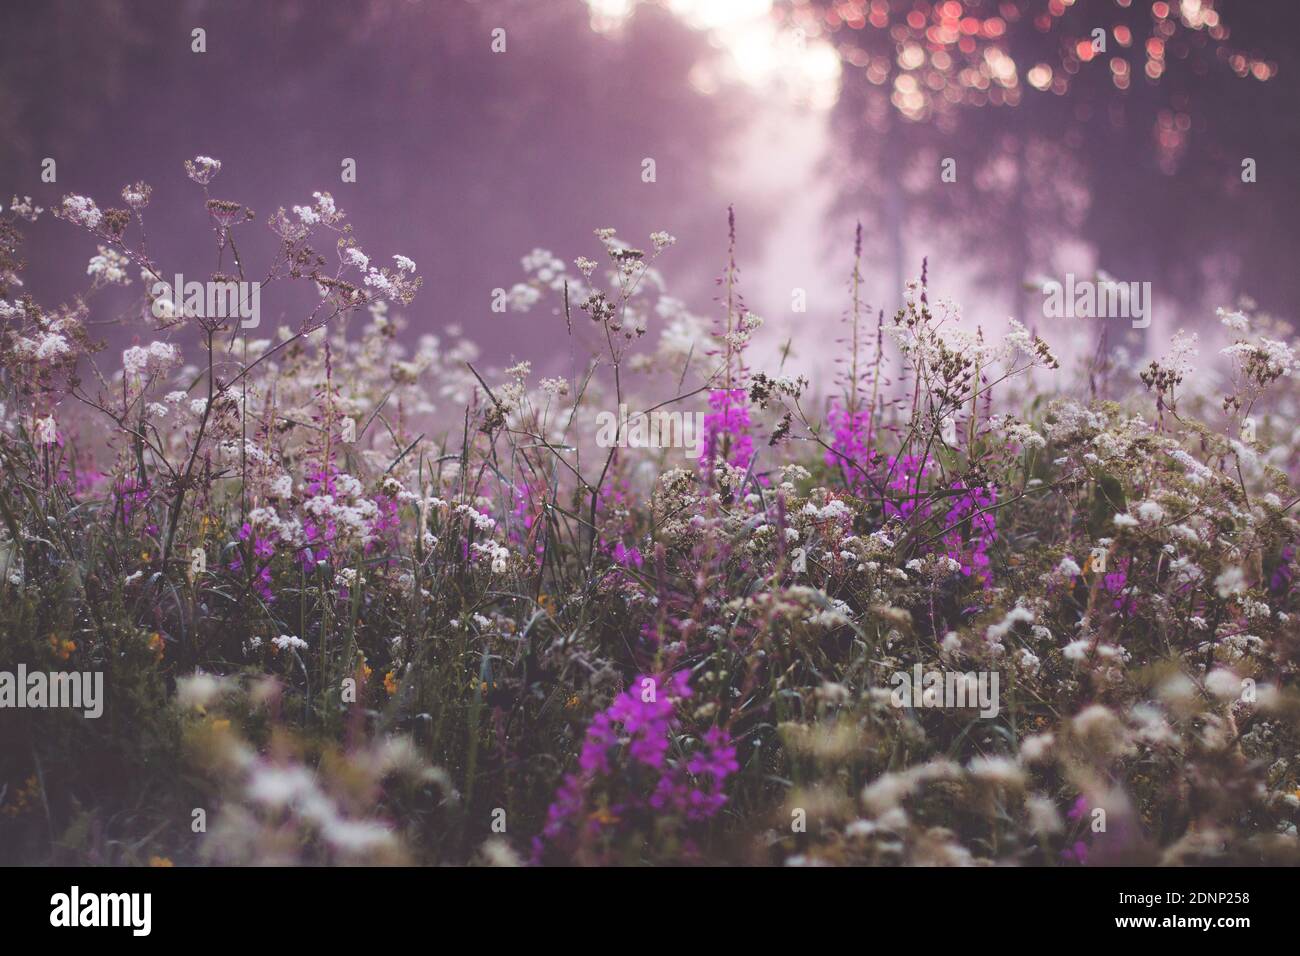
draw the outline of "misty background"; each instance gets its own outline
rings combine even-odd
[[[1058,341],[1029,282],[1070,272],[1152,282],[1156,316],[1146,333],[1123,333],[1132,349],[1159,351],[1174,328],[1212,329],[1215,309],[1249,295],[1262,310],[1290,320],[1300,293],[1300,182],[1292,166],[1298,153],[1296,6],[1282,2],[1106,0],[946,0],[375,0],[349,3],[294,0],[9,0],[0,11],[0,202],[26,194],[49,210],[68,192],[118,206],[121,186],[142,179],[155,189],[146,217],[151,249],[166,271],[198,276],[212,270],[213,241],[199,188],[187,180],[181,163],[201,153],[223,161],[212,195],[251,206],[258,218],[235,232],[245,264],[257,275],[279,246],[265,219],[326,189],[349,215],[361,247],[374,258],[413,257],[426,284],[406,313],[410,336],[458,325],[498,364],[529,357],[542,370],[577,348],[547,308],[524,314],[491,312],[491,291],[524,279],[519,258],[539,246],[568,261],[600,250],[591,230],[609,225],[640,246],[660,228],[680,239],[660,260],[670,291],[706,318],[717,314],[713,281],[725,264],[728,204],[735,206],[746,304],[767,320],[760,352],[791,343],[793,366],[825,370],[837,351],[856,221],[864,226],[865,300],[889,313],[926,256],[930,287],[994,333],[1010,314]],[[93,239],[48,215],[25,227],[26,289],[50,307],[84,289]],[[310,300],[275,284],[262,297],[263,325],[299,322]],[[95,298],[92,319],[109,319],[142,291],[138,282]],[[1110,47],[1098,57],[1079,46],[1100,26]],[[57,183],[40,181],[43,158],[57,160]],[[356,159],[357,182],[340,182],[342,159]],[[193,28],[206,30],[206,53],[191,52]],[[1240,181],[1245,157],[1256,160],[1257,182]],[[111,345],[143,330],[106,328]],[[955,160],[956,183],[940,181],[943,160]],[[506,52],[492,52],[492,30],[506,30]],[[793,289],[806,291],[807,313],[792,310]],[[643,159],[655,159],[655,182],[642,182]]]

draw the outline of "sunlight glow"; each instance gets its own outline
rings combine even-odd
[[[710,95],[730,81],[758,90],[781,88],[795,101],[828,110],[838,98],[841,72],[840,58],[833,47],[824,40],[806,36],[803,30],[783,28],[774,20],[772,0],[585,0],[590,10],[592,30],[608,33],[622,27],[642,4],[654,4],[670,12],[688,27],[707,34],[710,45],[720,52],[715,60],[699,64],[691,73],[691,84],[699,91]]]

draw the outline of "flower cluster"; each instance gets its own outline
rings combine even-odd
[[[689,825],[708,820],[726,804],[725,780],[739,768],[726,731],[713,726],[699,738],[697,747],[688,756],[682,753],[678,738],[679,722],[675,714],[683,702],[692,696],[686,671],[680,671],[662,681],[656,677],[640,677],[590,722],[579,754],[579,772],[567,776],[548,810],[546,825],[534,842],[534,857],[538,862],[578,861],[589,863],[614,860],[626,852],[654,852],[650,835],[665,836],[664,822],[676,821],[682,829],[672,837],[692,843]],[[694,845],[684,848],[688,856]]]

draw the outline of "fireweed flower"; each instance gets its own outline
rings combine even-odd
[[[1075,841],[1072,845],[1062,850],[1060,856],[1063,862],[1084,865],[1087,863],[1088,851],[1088,846],[1086,842],[1082,841]]]
[[[823,454],[826,465],[839,470],[845,483],[852,488],[858,488],[867,483],[864,472],[871,472],[877,456],[874,450],[869,446],[871,418],[868,412],[862,410],[850,413],[837,398],[828,412],[828,424],[832,431],[832,439],[829,443],[830,449]]]
[[[720,389],[709,392],[709,406],[711,411],[705,415],[703,422],[703,441],[706,452],[740,469],[747,468],[753,455],[753,441],[750,431],[752,425],[745,389]]]
[[[933,462],[929,461],[922,463],[920,456],[913,455],[889,456],[887,473],[892,476],[886,487],[898,495],[897,500],[887,500],[884,504],[885,517],[898,517],[906,520],[916,515],[922,520],[930,516],[931,505],[921,499],[921,482],[928,474]]]
[[[727,802],[723,789],[726,779],[738,770],[735,751],[725,730],[714,726],[698,740],[699,747],[683,761],[673,747],[680,727],[676,714],[677,706],[692,695],[687,671],[680,671],[665,680],[641,676],[606,709],[591,720],[579,754],[577,773],[567,774],[550,807],[542,833],[534,839],[534,862],[564,859],[595,863],[610,856],[619,841],[638,843],[651,832],[655,821],[668,817],[687,827],[710,819]]]
[[[124,524],[129,525],[136,510],[148,503],[151,490],[148,482],[141,482],[131,476],[125,476],[115,482],[113,488],[113,494]]]
[[[1113,570],[1103,576],[1103,586],[1107,593],[1115,596],[1112,603],[1115,610],[1121,614],[1130,615],[1136,613],[1138,604],[1134,588],[1130,586],[1128,579],[1128,573],[1130,569],[1130,558],[1124,557],[1119,560]]]
[[[990,510],[997,503],[996,490],[993,486],[969,488],[960,480],[952,484],[952,490],[961,492],[945,516],[945,526],[954,527],[969,521],[969,530],[964,540],[960,528],[945,536],[944,543],[949,557],[960,563],[962,575],[988,583],[989,549],[997,539],[995,516]]]

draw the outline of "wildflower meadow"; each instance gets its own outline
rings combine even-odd
[[[854,213],[825,227],[835,289],[785,325],[750,310],[751,290],[774,302],[749,239],[767,227],[722,190],[682,227],[672,215],[635,234],[596,218],[562,247],[504,229],[494,241],[514,265],[478,296],[477,318],[444,308],[456,275],[409,246],[420,226],[354,220],[347,160],[256,211],[244,197],[261,172],[212,142],[141,175],[108,157],[121,191],[82,190],[72,172],[6,169],[0,224],[0,864],[90,867],[353,865],[576,867],[679,866],[1256,866],[1300,863],[1300,370],[1294,327],[1235,287],[1160,321],[1162,286],[1114,281],[1099,269],[1016,277],[1020,314],[971,317],[972,285],[953,295],[943,219],[907,247],[900,284],[882,278],[881,223]],[[940,76],[947,28],[999,50],[998,4],[858,2],[828,6],[916,29]],[[525,321],[552,345],[523,356],[485,329]],[[932,80],[920,101],[902,84],[899,122],[921,122],[944,98]],[[1212,30],[1187,3],[1154,22]],[[60,286],[30,250],[66,249]],[[159,231],[193,236],[203,255],[181,257]],[[678,291],[672,278],[688,267],[715,281]],[[1051,69],[1016,90],[1051,97]],[[486,26],[474,39],[490,57],[498,40]],[[913,41],[897,33],[895,56],[906,65]],[[1008,67],[985,55],[995,85]]]
[[[592,327],[606,346],[576,378],[535,378],[527,361],[485,379],[471,341],[424,336],[412,350],[395,336],[420,295],[419,266],[400,254],[367,253],[329,192],[269,218],[282,252],[264,271],[236,258],[233,213],[210,198],[221,161],[200,156],[178,171],[193,180],[192,214],[250,285],[314,284],[320,305],[297,322],[247,333],[174,287],[145,241],[150,186],[125,186],[119,209],[73,193],[49,212],[93,249],[85,297],[51,309],[20,285],[22,226],[46,212],[17,199],[4,222],[4,657],[31,672],[89,671],[104,675],[98,716],[40,709],[59,689],[32,681],[0,688],[32,709],[6,714],[4,847],[10,861],[181,862],[1079,864],[1295,860],[1298,799],[1295,594],[1295,354],[1269,318],[1220,309],[1234,343],[1208,359],[1235,369],[1226,395],[1195,391],[1195,338],[1182,335],[1137,374],[1075,375],[1023,324],[991,341],[918,278],[895,315],[869,311],[851,294],[839,334],[845,352],[834,389],[810,402],[808,380],[752,367],[746,353],[764,323],[745,307],[734,250],[725,259],[706,347],[680,354],[680,326],[705,322],[666,293],[657,265],[676,241],[661,231],[638,249],[603,227],[572,265],[542,249],[525,256],[511,306],[550,311],[558,330]],[[696,448],[597,446],[593,409],[630,403],[633,408],[707,407]],[[138,345],[107,353],[87,327],[95,288],[112,282],[139,288]]]

